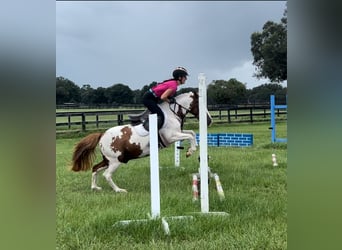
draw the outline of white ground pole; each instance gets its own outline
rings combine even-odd
[[[207,139],[207,93],[206,78],[204,73],[200,73],[198,78],[199,82],[199,122],[200,120],[199,127],[199,136],[200,140],[199,144],[200,150],[200,187],[201,213],[209,213],[209,202],[208,179],[208,175],[209,171],[208,164],[208,155],[207,148],[208,150]],[[229,215],[225,212],[212,212],[209,214],[222,215]]]
[[[119,224],[126,225],[134,222],[138,223],[142,222],[146,222],[152,219],[160,219],[160,195],[159,172],[159,162],[158,139],[157,116],[158,114],[150,114],[149,117],[149,122],[150,144],[150,166],[151,200],[151,213],[148,217],[150,219],[127,220],[119,221],[113,225]],[[165,217],[161,217],[161,221],[165,234],[169,235],[170,231],[168,223]],[[166,217],[169,219],[192,219],[192,216],[174,216],[172,217]]]

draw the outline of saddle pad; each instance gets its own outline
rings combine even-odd
[[[140,125],[134,126],[134,128],[139,135],[143,137],[147,136],[148,134],[149,136],[149,132],[146,130],[145,129],[143,126],[143,124],[138,124]]]

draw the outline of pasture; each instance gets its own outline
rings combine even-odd
[[[252,249],[287,249],[287,144],[280,143],[271,144],[269,122],[253,124],[229,124],[214,125],[208,128],[208,133],[231,132],[254,133],[254,146],[245,148],[223,147],[208,147],[209,161],[210,168],[219,175],[226,198],[221,202],[215,189],[215,182],[211,179],[209,186],[210,211],[223,211],[229,213],[229,216],[201,216],[192,212],[200,212],[200,202],[194,203],[192,199],[191,174],[197,172],[199,165],[198,159],[199,149],[189,158],[185,158],[185,150],[181,150],[181,168],[174,167],[174,146],[159,151],[160,168],[161,216],[194,215],[193,220],[169,221],[171,235],[165,235],[158,220],[142,224],[133,224],[126,226],[113,226],[115,222],[122,220],[147,218],[150,208],[149,157],[138,159],[122,165],[112,177],[120,187],[128,189],[128,193],[115,193],[100,174],[98,184],[102,187],[102,191],[94,191],[90,190],[91,172],[74,173],[68,170],[70,164],[73,147],[85,134],[69,135],[57,135],[56,144],[56,249]],[[287,137],[286,122],[277,122],[277,137]],[[272,165],[272,153],[277,155],[278,168]],[[198,127],[191,125],[188,129],[193,129],[198,133]]]

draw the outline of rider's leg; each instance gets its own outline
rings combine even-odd
[[[164,116],[163,112],[158,105],[158,99],[154,97],[152,93],[147,92],[144,96],[143,99],[143,104],[150,110],[152,114],[157,114],[158,118],[158,130],[161,128],[164,123]],[[144,127],[147,131],[148,129],[148,120],[145,120],[144,125]]]

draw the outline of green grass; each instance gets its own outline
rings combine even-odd
[[[128,190],[127,194],[113,192],[103,177],[99,174],[98,183],[104,190],[95,192],[90,189],[91,172],[74,173],[68,170],[74,144],[78,142],[84,134],[79,134],[75,137],[70,136],[58,137],[56,141],[56,232],[56,249],[287,249],[287,184],[286,180],[287,164],[287,144],[271,144],[269,123],[252,124],[219,125],[208,128],[208,133],[227,132],[254,133],[254,146],[246,148],[218,147],[208,147],[209,165],[213,172],[218,173],[222,184],[226,199],[221,202],[217,194],[214,181],[210,180],[209,189],[210,211],[221,211],[229,213],[229,216],[201,216],[192,212],[200,212],[200,203],[192,202],[191,174],[198,171],[199,164],[197,159],[199,150],[191,157],[185,158],[185,150],[181,151],[181,168],[174,167],[174,147],[161,150],[159,154],[160,166],[161,216],[193,215],[194,219],[177,221],[168,220],[171,234],[165,236],[159,219],[142,224],[131,224],[127,226],[114,225],[116,221],[131,219],[145,219],[150,211],[149,157],[143,158],[122,165],[113,176],[114,181],[121,187]],[[286,137],[286,123],[281,121],[277,125],[277,137]],[[272,167],[272,153],[277,154],[278,167]],[[196,133],[198,128],[193,127]]]

